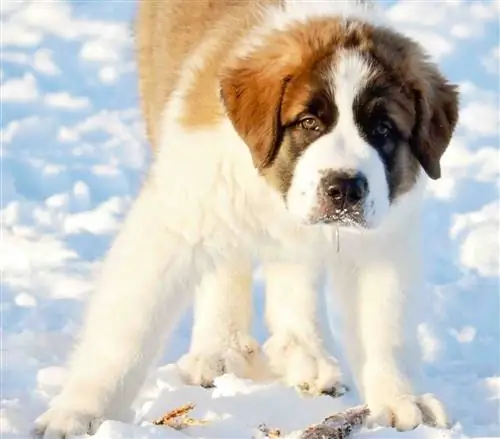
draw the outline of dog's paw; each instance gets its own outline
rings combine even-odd
[[[48,410],[36,419],[34,428],[32,432],[34,437],[38,439],[64,439],[68,438],[72,435],[94,434],[97,430],[103,421],[103,418],[85,413],[64,408],[59,408],[55,407]]]
[[[233,337],[230,342],[222,342],[207,347],[201,350],[192,351],[185,355],[178,361],[177,365],[181,376],[186,383],[194,385],[199,385],[203,387],[212,387],[215,378],[226,373],[233,374],[241,378],[258,379],[263,373],[264,367],[258,343],[252,338],[248,336]]]
[[[285,384],[296,388],[302,393],[313,395],[326,394],[335,397],[343,395],[348,389],[341,381],[341,371],[336,361],[327,355],[321,347],[314,343],[306,343],[291,334],[275,334],[265,343],[264,350],[268,358],[269,368],[274,374],[282,379]]]
[[[380,425],[393,427],[400,431],[406,431],[411,430],[422,424],[440,428],[449,428],[450,424],[443,404],[433,394],[427,394],[419,396],[406,395],[390,398],[381,395],[368,399],[367,402],[372,414],[370,419],[371,423]]]

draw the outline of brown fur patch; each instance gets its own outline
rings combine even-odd
[[[407,38],[383,28],[373,28],[370,33],[373,43],[368,51],[359,51],[374,68],[374,74],[360,99],[370,101],[367,105],[380,106],[397,127],[399,134],[392,157],[384,157],[391,200],[411,189],[416,181],[420,171],[419,163],[430,177],[435,179],[440,177],[439,160],[449,144],[458,116],[458,95],[455,87],[449,84],[438,71],[435,65],[429,62],[419,46]]]
[[[216,47],[204,68],[195,74],[195,83],[187,97],[186,106],[187,110],[182,118],[187,125],[208,124],[213,123],[215,117],[221,117],[223,113],[218,102],[218,95],[209,93],[215,84],[218,68],[232,46],[236,42],[234,36],[240,35],[251,25],[256,6],[263,4],[274,4],[282,0],[198,0],[194,3],[183,0],[160,1],[156,0],[141,0],[139,4],[136,28],[136,44],[141,104],[146,124],[148,137],[155,150],[158,140],[158,124],[165,105],[173,92],[179,80],[182,67],[188,56],[213,34]]]
[[[413,95],[410,90],[405,90],[403,85],[398,82],[391,73],[383,70],[375,65],[370,80],[354,102],[354,117],[360,133],[378,152],[385,166],[390,198],[392,200],[411,189],[420,173],[420,169],[417,158],[412,154],[409,144],[414,128],[417,122],[417,115]],[[389,137],[380,143],[371,133],[380,121],[390,121],[394,129]],[[397,65],[391,68],[397,69]]]
[[[271,163],[261,168],[262,174],[272,186],[285,195],[289,189],[296,163],[303,151],[313,142],[333,129],[337,118],[337,112],[332,93],[329,90],[327,72],[331,58],[325,58],[320,65],[305,71],[289,82],[285,91],[280,111],[280,129],[283,133],[279,136],[281,142],[269,158]],[[307,130],[301,127],[300,120],[311,116],[318,122],[318,131]]]
[[[458,94],[457,87],[450,84],[439,72],[436,66],[430,62],[418,44],[401,35],[382,28],[375,28],[372,34],[373,45],[367,56],[383,70],[380,76],[385,81],[390,81],[399,90],[399,94],[407,103],[412,101],[415,120],[409,143],[412,152],[428,175],[434,179],[439,178],[441,173],[439,162],[449,143],[458,119]],[[400,114],[404,114],[406,107],[411,113],[411,108],[405,103]]]
[[[210,53],[206,55],[204,65],[194,72],[194,80],[185,98],[186,109],[181,118],[180,123],[187,127],[198,127],[216,124],[224,115],[224,110],[220,103],[219,83],[218,78],[221,62],[233,48],[258,20],[258,16],[254,11],[262,5],[279,4],[282,0],[254,0],[247,2],[237,0],[232,2],[221,19],[215,24],[212,32],[208,34],[207,38],[213,38],[215,45],[207,49]]]

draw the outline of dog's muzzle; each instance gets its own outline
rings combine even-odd
[[[312,223],[335,224],[345,226],[365,226],[364,209],[365,201],[369,192],[368,180],[362,173],[349,171],[327,171],[320,181],[317,190],[317,195],[318,205],[310,219]]]

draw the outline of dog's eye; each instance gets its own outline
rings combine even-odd
[[[390,120],[386,119],[381,119],[374,125],[371,131],[371,143],[378,148],[385,154],[390,155],[393,153],[397,143],[398,133],[396,129]]]
[[[372,135],[378,138],[387,138],[391,136],[392,132],[392,126],[390,122],[386,120],[382,121],[381,121],[376,124],[372,131]]]
[[[300,127],[305,130],[312,131],[319,131],[320,129],[320,124],[318,120],[316,118],[312,117],[306,117],[299,122]]]

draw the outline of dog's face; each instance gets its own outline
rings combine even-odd
[[[353,20],[312,19],[285,29],[267,33],[250,52],[234,61],[223,74],[221,81],[222,97],[233,125],[249,147],[255,164],[269,184],[280,192],[288,210],[306,224],[331,223],[372,228],[379,224],[398,198],[412,189],[423,169],[433,180],[440,177],[440,159],[449,142],[457,120],[458,96],[455,87],[448,84],[414,42],[389,30]]]

